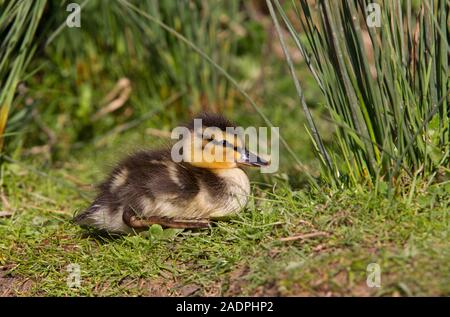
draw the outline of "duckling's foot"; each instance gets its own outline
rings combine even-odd
[[[207,219],[175,219],[163,217],[159,217],[155,216],[146,218],[139,218],[135,216],[131,216],[127,224],[131,227],[137,229],[147,228],[154,224],[158,224],[164,227],[171,228],[184,228],[188,229],[201,228],[208,228],[210,221]]]

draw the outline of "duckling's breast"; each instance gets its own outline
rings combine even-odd
[[[235,168],[231,169],[217,169],[213,172],[226,184],[224,193],[219,198],[216,204],[216,207],[214,211],[210,213],[210,217],[213,218],[223,217],[231,215],[243,209],[247,203],[250,192],[250,182],[245,172],[239,168]]]

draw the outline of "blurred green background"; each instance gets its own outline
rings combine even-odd
[[[6,129],[6,153],[54,161],[63,160],[81,149],[109,147],[114,154],[114,140],[125,133],[145,135],[138,143],[145,142],[144,146],[151,146],[175,126],[200,111],[222,112],[241,126],[267,126],[233,86],[211,65],[184,43],[144,17],[129,9],[119,1],[104,1],[90,0],[81,9],[81,27],[67,28],[64,22],[70,12],[65,11],[68,1],[59,3],[50,1],[46,4],[35,37],[36,50],[16,93]],[[279,126],[282,135],[302,160],[311,161],[314,156],[303,122],[303,115],[296,99],[291,78],[287,76],[284,57],[263,1],[233,1],[134,1],[141,11],[147,12],[182,34],[233,76],[242,88],[247,91],[275,126]],[[307,102],[320,113],[321,95],[297,52],[298,71],[305,87]],[[284,171],[296,168],[288,155],[282,151],[281,160]],[[325,120],[323,132],[329,135]]]

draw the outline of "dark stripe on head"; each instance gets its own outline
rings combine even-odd
[[[235,127],[235,124],[234,124],[230,121],[220,114],[212,113],[201,113],[197,115],[187,124],[188,128],[192,130],[194,127],[194,119],[201,119],[202,121],[202,126],[205,127],[216,127],[225,132],[227,127]]]

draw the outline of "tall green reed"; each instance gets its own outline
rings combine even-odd
[[[366,0],[350,1],[294,1],[289,5],[281,5],[278,0],[267,0],[268,5],[291,69],[306,116],[310,117],[309,110],[304,101],[302,91],[283,38],[279,17],[305,59],[326,100],[325,106],[332,120],[336,125],[336,146],[328,148],[324,146],[311,118],[307,123],[323,167],[323,175],[328,182],[340,186],[366,183],[372,185],[374,181],[389,180],[392,185],[405,175],[411,178],[421,176],[431,181],[438,175],[449,172],[449,135],[450,112],[448,105],[449,83],[448,78],[449,32],[448,27],[449,5],[445,0],[422,0],[415,13],[410,0],[402,2],[398,1],[378,1],[379,12],[369,10],[371,2]],[[380,26],[365,23],[378,14],[380,19]]]
[[[28,1],[11,0],[4,3],[0,3],[0,37],[1,41],[0,48],[0,152],[2,151],[6,134],[6,128],[11,109],[18,84],[23,78],[26,68],[36,49],[35,35],[44,11],[46,4],[46,0]]]

